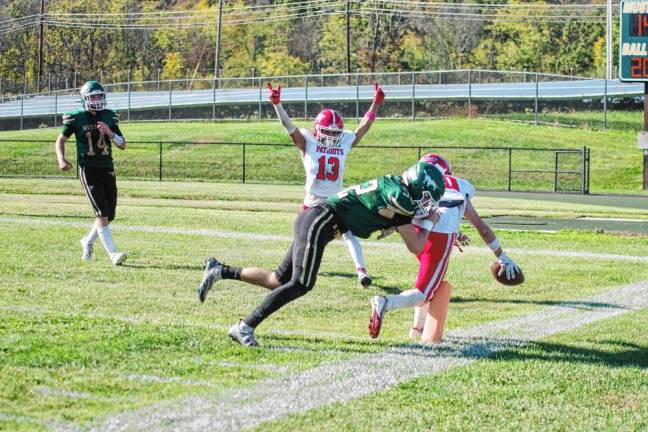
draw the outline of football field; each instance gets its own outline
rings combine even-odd
[[[267,291],[235,281],[218,281],[203,305],[195,296],[205,258],[212,255],[230,265],[275,268],[291,242],[292,226],[304,192],[301,186],[129,181],[118,180],[119,200],[113,234],[118,248],[130,254],[123,266],[113,267],[97,242],[92,263],[82,263],[79,241],[92,223],[91,210],[76,179],[0,179],[0,430],[124,430],[313,430],[648,430],[648,238],[645,233],[611,233],[607,230],[534,230],[548,220],[648,220],[643,205],[606,205],[604,201],[574,202],[506,194],[476,196],[474,205],[484,217],[533,220],[537,224],[493,224],[506,251],[524,270],[526,283],[513,287],[498,285],[487,269],[494,258],[474,230],[464,227],[474,243],[462,253],[454,250],[447,277],[454,285],[444,343],[431,347],[418,346],[408,338],[411,310],[389,312],[378,340],[368,337],[369,300],[373,295],[395,293],[412,287],[418,264],[397,236],[362,241],[367,267],[375,282],[369,289],[360,288],[345,244],[335,241],[327,249],[315,289],[266,320],[256,331],[261,348],[244,348],[227,338],[227,328],[259,303]]]

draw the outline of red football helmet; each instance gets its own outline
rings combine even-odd
[[[314,136],[319,140],[321,144],[327,147],[337,147],[340,143],[343,133],[343,128],[344,126],[342,118],[337,112],[331,109],[325,109],[319,113],[315,119],[314,130]]]
[[[420,162],[425,162],[433,165],[444,175],[452,175],[450,162],[441,156],[437,154],[433,153],[429,153],[420,158]]]

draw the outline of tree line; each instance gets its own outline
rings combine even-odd
[[[578,4],[574,1],[534,2],[533,16],[529,17],[529,9],[511,7],[498,9],[492,14],[462,20],[465,5],[459,1],[449,2],[448,14],[418,14],[404,11],[397,2],[355,1],[347,3],[350,30],[349,53],[351,71],[378,72],[404,70],[485,69],[526,71],[601,77],[605,75],[606,46],[604,16],[599,8],[559,20],[541,19],[552,6]],[[103,77],[106,82],[133,80],[178,79],[187,76],[212,77],[214,72],[218,0],[159,0],[142,2],[134,0],[47,0],[45,14],[65,17],[67,23],[44,23],[42,77],[55,76],[59,83],[65,78],[71,87],[75,76],[80,80]],[[220,66],[222,77],[238,77],[320,73],[344,73],[347,68],[345,0],[332,1],[342,8],[326,7],[316,0],[223,0],[223,23],[221,27]],[[26,83],[31,91],[35,91],[39,38],[38,25],[9,28],[6,24],[4,33],[0,33],[0,76],[5,82]],[[39,13],[40,0],[5,0],[0,5],[0,23]],[[197,14],[179,20],[177,25],[168,25],[165,16],[153,13],[190,11]],[[96,19],[110,19],[109,24],[82,26],[89,14],[103,14]],[[515,0],[483,0],[471,4],[506,4],[513,6],[526,4]],[[122,23],[123,17],[138,23],[147,28],[129,28]]]

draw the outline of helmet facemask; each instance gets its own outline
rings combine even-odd
[[[89,93],[81,95],[84,108],[89,111],[100,111],[105,110],[107,106],[106,95],[104,91],[95,90]],[[97,95],[100,95],[100,97],[93,97]]]
[[[416,207],[416,217],[427,217],[430,213],[435,213],[438,208],[438,202],[434,199],[429,191],[425,190],[422,193],[422,198],[419,200],[413,200]]]
[[[334,126],[336,125],[328,126],[316,125],[315,128],[317,138],[322,145],[328,148],[333,148],[339,146],[343,135],[343,130]]]

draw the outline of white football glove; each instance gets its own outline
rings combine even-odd
[[[502,265],[497,275],[501,276],[505,272],[507,280],[511,280],[515,277],[515,273],[520,271],[519,266],[503,251],[498,257],[498,262]]]
[[[385,238],[386,237],[387,237],[395,232],[396,232],[396,228],[394,225],[393,227],[382,229],[377,237],[377,240],[380,240]]]

